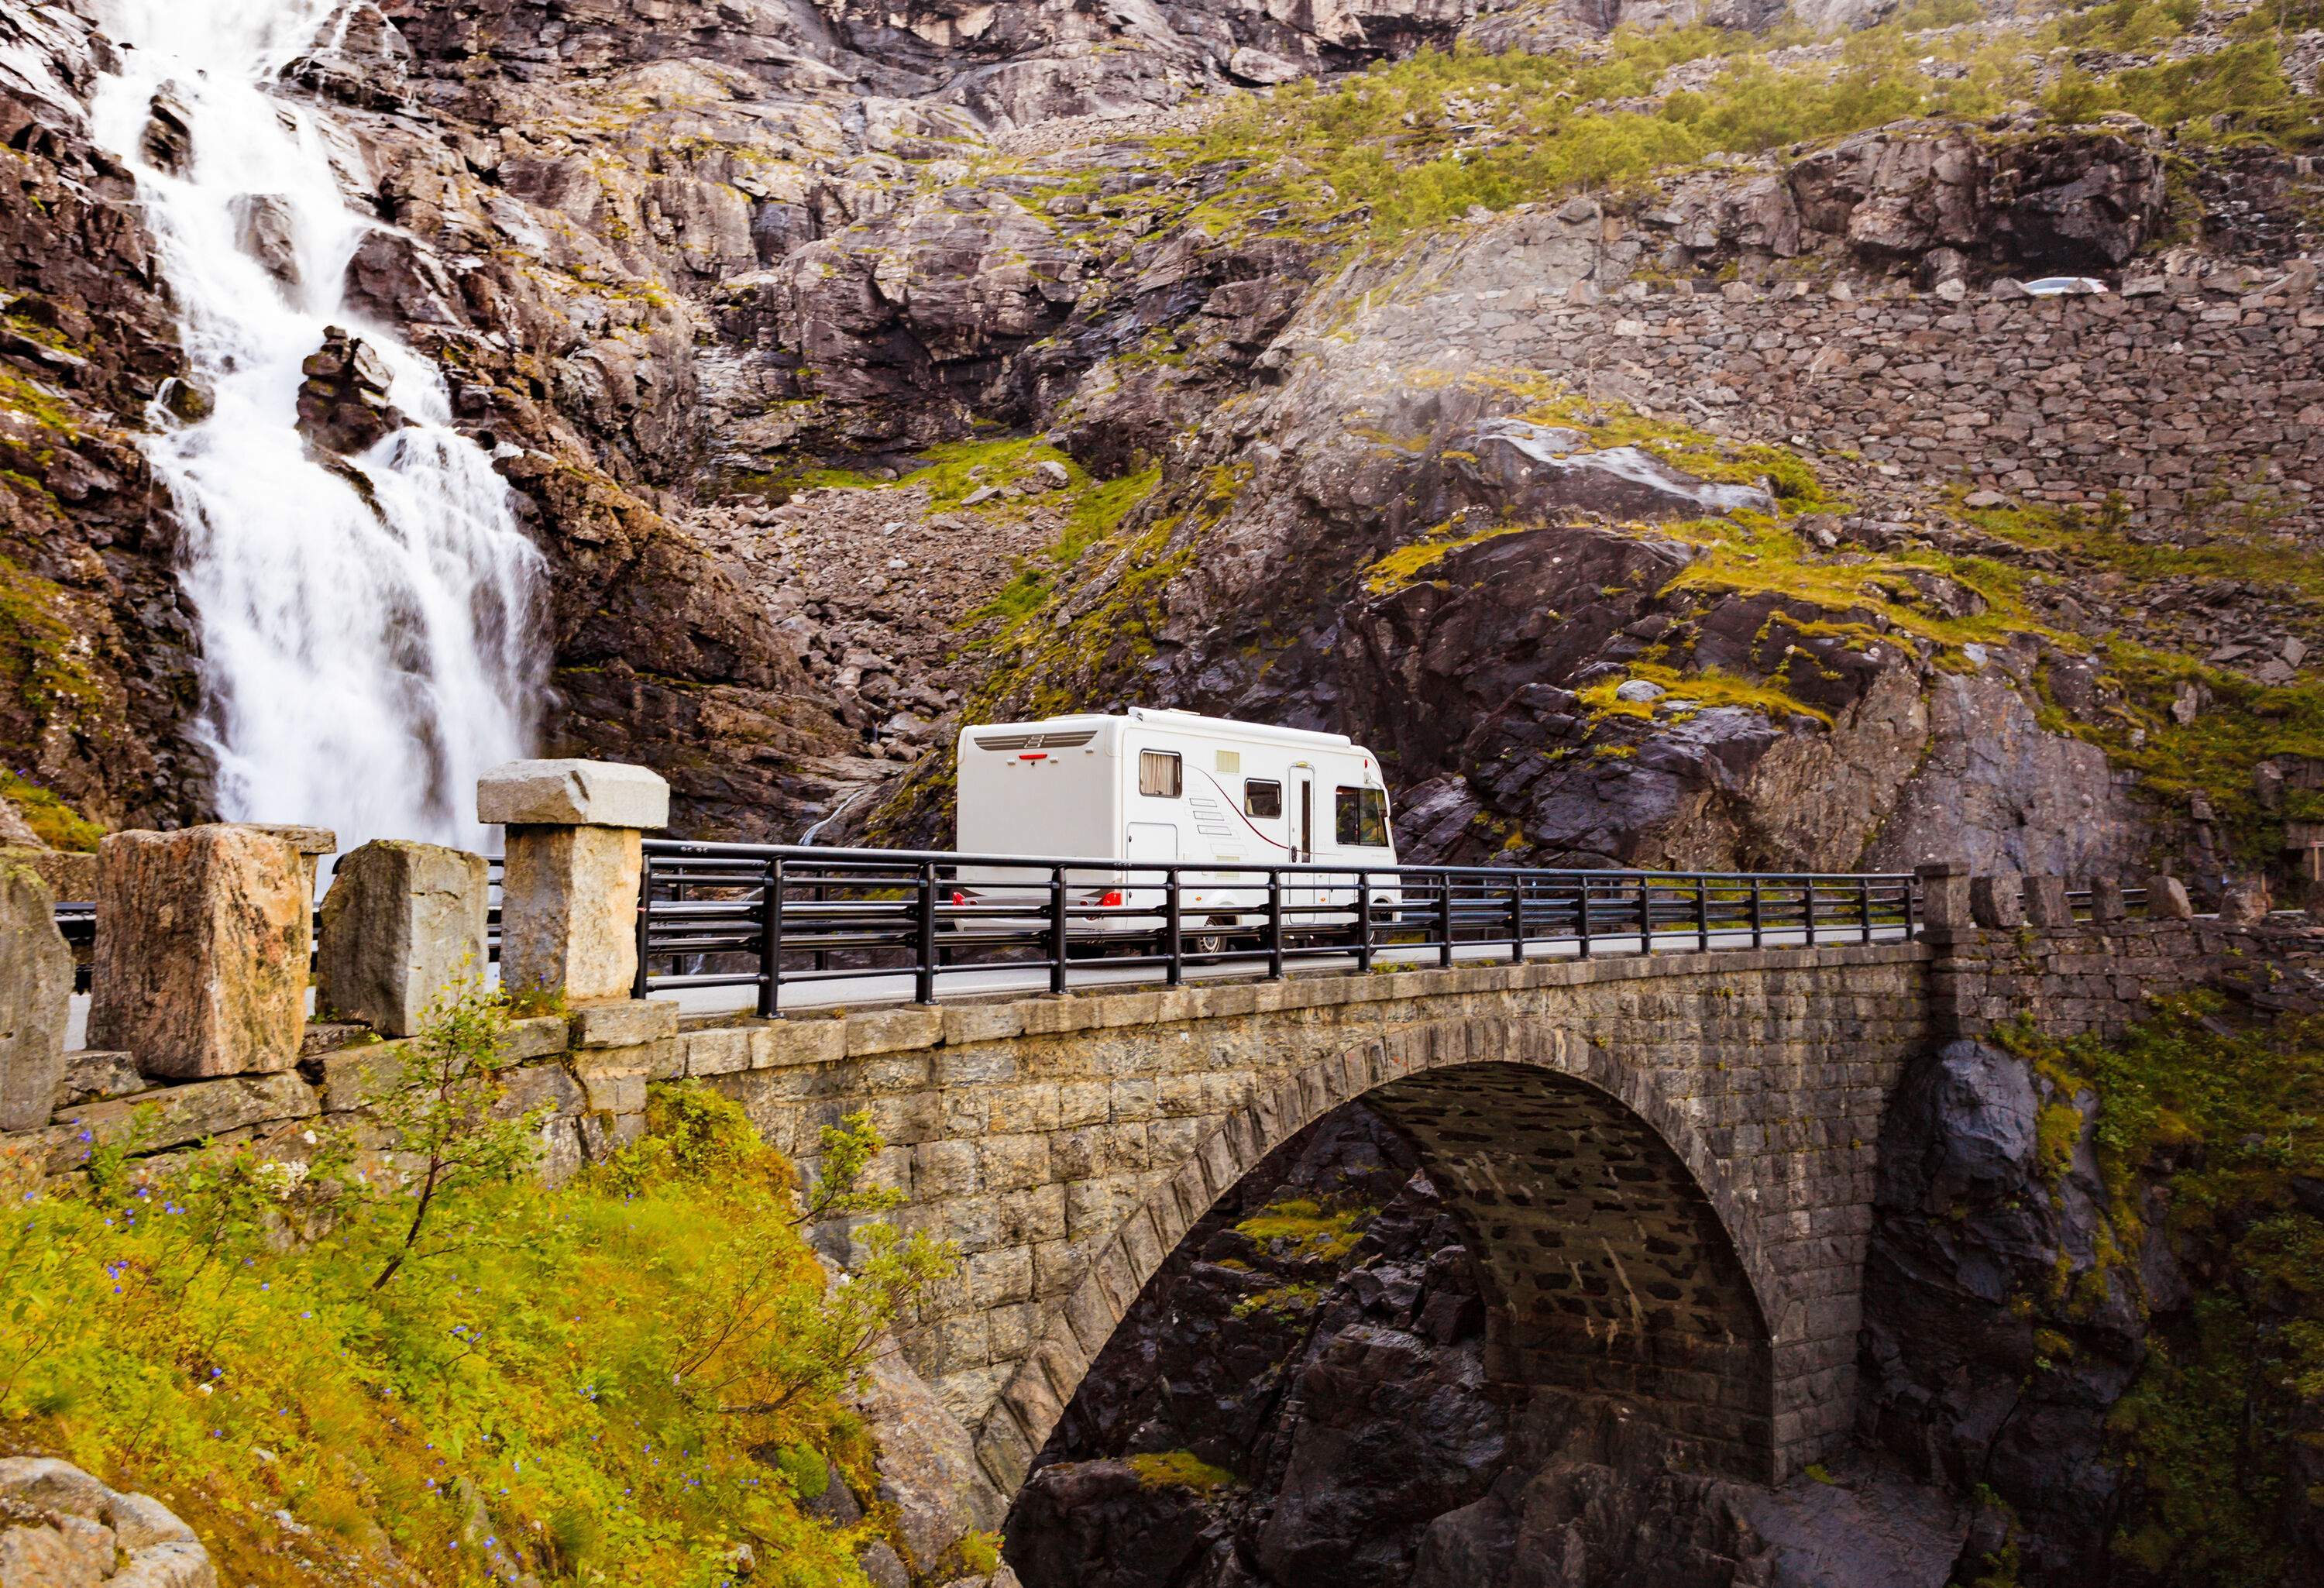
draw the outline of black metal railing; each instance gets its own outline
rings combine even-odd
[[[1044,974],[1049,992],[1065,992],[1073,961],[1105,957],[1108,969],[1175,987],[1192,975],[1232,966],[1278,977],[1298,962],[1336,960],[1360,973],[1380,963],[1425,965],[1529,956],[1862,942],[1913,936],[1917,919],[1910,873],[1767,874],[1428,866],[1274,865],[976,855],[648,840],[639,914],[637,994],[690,988],[753,987],[760,1015],[777,1013],[784,987],[909,976],[914,1002],[933,1003],[945,976],[978,969]],[[996,991],[990,979],[961,978],[961,992]]]
[[[1297,962],[1336,958],[1365,972],[1378,963],[1449,965],[1501,950],[1508,957],[1860,941],[1914,936],[1919,918],[1914,878],[1906,873],[1734,873],[1422,866],[1268,865],[1014,857],[647,840],[638,925],[638,993],[689,987],[755,987],[759,1012],[774,1014],[784,985],[909,975],[915,1002],[933,1002],[944,973],[980,968],[1045,971],[1049,990],[1063,992],[1073,960],[1104,957],[1120,972],[1160,970],[1166,986],[1212,967],[1259,969],[1275,977]],[[94,901],[60,901],[53,917],[78,959],[76,989],[87,992],[98,915]],[[499,960],[503,859],[491,857],[486,956]],[[2096,915],[2090,889],[2068,894],[2077,920]],[[2144,889],[2124,889],[2127,909],[2144,909]]]

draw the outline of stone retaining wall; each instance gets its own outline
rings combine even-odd
[[[2227,522],[2243,511],[2277,529],[2319,532],[2324,506],[2324,298],[2313,293],[2313,267],[2199,278],[2156,274],[2126,281],[2121,296],[1949,300],[1902,291],[1862,300],[1837,296],[1822,282],[1731,283],[1717,294],[1633,287],[1602,301],[1588,281],[1567,291],[1481,284],[1511,279],[1506,263],[1469,271],[1455,263],[1445,273],[1463,286],[1359,316],[1358,333],[1408,357],[1440,360],[1447,340],[1471,350],[1481,364],[1553,371],[1584,392],[1724,423],[1741,435],[1854,450],[1909,477],[1957,481],[2031,500],[2095,508],[2118,492],[2135,523],[2162,522],[2209,505]]]
[[[2219,983],[2223,975],[2247,970],[2260,974],[2312,950],[2303,929],[2284,924],[2236,923],[2205,917],[1929,933],[1932,1027],[1938,1037],[1982,1037],[2005,1025],[2025,1020],[2049,1037],[2115,1036],[2152,1015],[2152,999],[2181,995]]]

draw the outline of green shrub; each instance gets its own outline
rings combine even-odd
[[[860,1588],[855,1552],[884,1522],[835,1532],[796,1509],[806,1456],[761,1463],[754,1448],[815,1453],[863,1476],[869,1447],[844,1395],[881,1337],[953,1264],[947,1248],[880,1227],[860,1232],[848,1282],[834,1286],[798,1234],[791,1172],[731,1103],[694,1086],[656,1095],[648,1138],[561,1189],[478,1171],[440,1175],[420,1237],[410,1239],[414,1188],[390,1189],[380,1159],[319,1132],[307,1163],[271,1163],[246,1147],[211,1149],[173,1165],[132,1159],[133,1143],[85,1142],[90,1169],[80,1189],[18,1187],[0,1257],[0,1449],[59,1453],[121,1486],[153,1491],[194,1525],[219,1558],[223,1580],[264,1588],[316,1581],[302,1555],[340,1580],[457,1585],[527,1572],[546,1581],[706,1587],[727,1580],[736,1546],[751,1545],[760,1583]],[[436,1039],[474,1059],[481,1014],[473,1008]],[[304,1532],[288,1551],[278,1513]],[[374,1280],[401,1253],[392,1283]]]

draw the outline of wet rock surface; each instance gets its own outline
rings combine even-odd
[[[410,420],[390,400],[391,373],[374,347],[335,326],[327,329],[322,346],[303,362],[298,401],[299,429],[311,445],[332,454],[361,454]]]

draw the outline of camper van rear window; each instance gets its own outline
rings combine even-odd
[[[1335,790],[1336,841],[1342,846],[1385,847],[1388,845],[1386,795],[1381,789],[1341,786]]]
[[[1278,818],[1282,816],[1282,787],[1278,780],[1250,780],[1245,782],[1245,813],[1252,817]]]
[[[1176,752],[1146,750],[1139,752],[1139,793],[1147,797],[1178,798],[1183,790],[1182,762],[1180,755]]]

